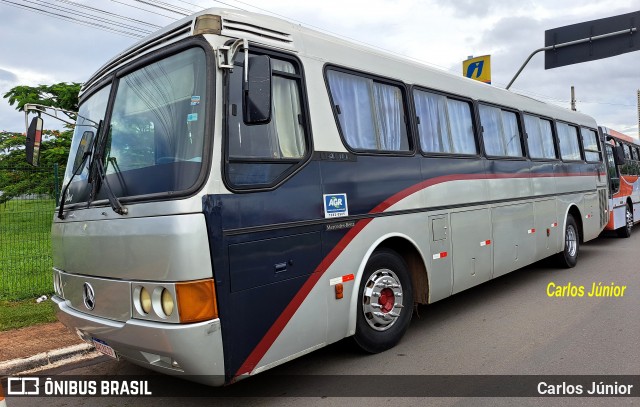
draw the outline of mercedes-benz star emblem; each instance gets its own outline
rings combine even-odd
[[[95,306],[95,295],[93,287],[87,282],[85,282],[83,286],[83,297],[84,303],[87,309],[89,310],[93,310]]]

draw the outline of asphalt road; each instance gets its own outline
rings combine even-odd
[[[289,379],[320,375],[395,375],[383,386],[398,386],[406,375],[640,375],[640,227],[630,239],[605,236],[582,246],[578,266],[572,269],[557,269],[551,262],[540,262],[428,306],[418,307],[407,335],[396,348],[378,355],[364,355],[347,339],[234,385],[251,395],[252,389],[279,381],[279,375],[288,375]],[[394,405],[480,406],[541,405],[627,405],[639,403],[637,398],[589,398],[583,397],[557,398],[426,398],[389,396],[383,397],[362,397],[368,393],[360,388],[356,397],[333,397],[331,392],[299,397],[304,381],[288,383],[285,376],[278,386],[286,397],[225,397],[225,389],[205,388],[209,398],[159,398],[155,397],[103,398],[86,397],[64,398],[7,398],[8,407],[41,405],[54,406],[101,406],[204,405],[295,406]],[[104,358],[67,366],[41,374],[96,375],[129,375],[148,374],[146,370],[123,361],[117,362]],[[594,282],[627,286],[623,297],[599,298],[586,296]],[[585,297],[548,297],[547,290],[550,281],[560,286],[568,284],[585,287]],[[168,387],[203,390],[179,379],[169,378]],[[354,384],[345,379],[345,386]]]

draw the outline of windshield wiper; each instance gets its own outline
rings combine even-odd
[[[103,161],[105,145],[107,141],[109,132],[112,130],[110,125],[101,140],[97,142],[96,151],[89,166],[90,168],[88,181],[93,184],[87,205],[89,207],[98,193],[103,183],[106,185],[106,192],[110,205],[115,212],[121,215],[125,215],[128,213],[128,209],[124,207],[115,194],[108,181]]]
[[[118,198],[114,193],[109,183],[103,163],[101,158],[99,158],[96,163],[97,167],[97,174],[99,175],[101,183],[103,182],[106,187],[107,197],[112,208],[115,212],[121,215],[125,215],[128,213],[128,209],[122,205]],[[98,185],[96,192],[96,194],[99,187]]]
[[[107,160],[108,164],[107,162],[107,169],[110,163],[112,167],[113,167],[115,171],[123,192],[123,195],[128,195],[127,188],[124,177],[122,176],[122,172],[117,162],[117,158],[115,157],[109,157]]]

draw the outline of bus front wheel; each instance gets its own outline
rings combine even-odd
[[[410,276],[405,261],[395,251],[387,249],[380,249],[373,253],[366,266],[360,284],[358,294],[357,316],[356,331],[354,337],[356,343],[364,350],[371,353],[378,353],[391,348],[398,343],[408,328],[412,316],[413,306],[413,296]]]
[[[558,259],[561,266],[567,268],[573,268],[577,263],[580,241],[579,231],[574,218],[570,213],[567,216],[564,237],[564,250],[558,254]]]

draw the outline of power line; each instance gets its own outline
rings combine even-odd
[[[143,34],[150,34],[151,30],[136,27],[131,25],[118,22],[107,18],[101,17],[87,13],[74,10],[70,8],[62,6],[58,6],[38,0],[21,0],[29,4],[35,5],[39,6],[48,7],[53,10],[64,12],[81,17],[91,19],[90,23],[94,23],[94,21],[98,21],[103,23],[112,24],[118,27],[128,30],[135,31],[139,32]]]
[[[134,0],[134,1],[164,10],[178,14],[183,16],[187,16],[193,13],[191,10],[186,9],[167,3],[160,1],[155,1],[155,3],[145,0]]]
[[[133,33],[127,31],[115,29],[115,28],[99,24],[92,23],[72,17],[45,10],[39,8],[18,3],[8,0],[0,0],[1,2],[13,7],[20,8],[40,14],[67,21],[101,30],[111,32],[120,35],[136,38],[142,38],[144,35]]]
[[[170,19],[175,21],[177,18],[170,16],[165,15],[154,11],[139,7],[130,4],[117,0],[111,0],[111,1],[128,7],[137,9],[146,12],[150,13]]]
[[[51,4],[36,0],[21,0],[32,6],[8,0],[0,0],[5,4],[15,7],[84,25],[125,36],[137,38],[144,37],[140,34],[151,34],[149,30],[101,17],[62,6],[56,7]],[[321,27],[303,22],[275,12],[238,0],[234,1],[273,15],[320,30],[327,33],[365,45],[374,49],[383,51],[453,72],[455,70],[435,64],[377,46],[327,30]],[[68,0],[55,0],[73,7],[83,8],[94,12],[108,15],[120,19],[155,28],[161,28],[161,26],[118,14],[81,4]],[[155,4],[146,0],[132,0],[146,5],[177,14],[185,16],[194,11],[163,1],[156,1]],[[555,103],[570,103],[568,101],[521,89],[513,89],[519,93]],[[584,101],[580,100],[579,103],[596,104],[629,107],[636,106],[631,104],[615,103],[599,101]],[[116,0],[111,0],[117,3],[161,16],[166,18],[177,19],[151,10],[138,7]],[[83,20],[66,15],[59,14],[52,11],[36,7],[36,6],[47,7],[52,10],[64,12],[80,17],[91,19],[91,21]],[[229,3],[217,0],[213,0],[223,5],[245,11],[249,11]],[[185,0],[176,0],[183,3],[203,10],[203,7]],[[122,29],[95,23],[96,20],[103,23],[114,25]]]
[[[203,10],[206,8],[199,5],[183,0],[176,0],[182,3],[190,5],[195,7],[201,10]]]
[[[82,8],[88,9],[96,12],[101,13],[119,18],[128,21],[134,22],[143,25],[158,29],[163,28],[161,26],[144,21],[132,18],[103,10],[78,3],[68,0],[56,0],[56,1]]]

